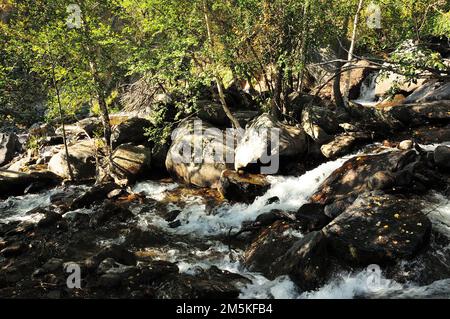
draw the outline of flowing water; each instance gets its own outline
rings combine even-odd
[[[247,271],[241,262],[244,251],[237,249],[232,249],[221,241],[221,237],[228,232],[230,228],[238,229],[244,221],[254,220],[259,214],[276,209],[292,212],[302,206],[328,176],[352,156],[347,156],[336,160],[325,163],[299,177],[270,177],[271,187],[264,195],[258,198],[251,204],[236,204],[232,205],[225,203],[209,211],[200,196],[186,196],[183,200],[183,205],[167,203],[167,211],[177,210],[181,211],[178,217],[182,225],[176,228],[170,228],[167,222],[153,210],[142,212],[138,204],[131,210],[136,214],[137,223],[143,230],[154,227],[176,238],[183,238],[170,245],[147,249],[155,258],[177,263],[181,273],[195,274],[200,269],[206,269],[212,266],[240,274],[250,279],[252,283],[241,287],[240,298],[356,298],[360,297],[373,298],[392,297],[396,298],[445,297],[450,298],[450,279],[443,279],[425,286],[418,285],[413,282],[401,283],[384,278],[384,272],[380,279],[382,284],[375,290],[367,284],[369,276],[365,269],[356,269],[351,272],[343,272],[336,275],[317,291],[307,292],[298,291],[292,280],[285,276],[270,281],[260,274]],[[26,213],[35,208],[49,206],[51,195],[61,191],[59,188],[38,194],[12,197],[0,203],[1,222],[24,221],[37,222],[42,216]],[[435,230],[450,238],[450,204],[447,198],[440,194],[432,194],[429,215]],[[174,183],[166,183],[154,181],[144,181],[133,186],[133,192],[143,192],[147,198],[159,201],[164,200],[167,192],[184,186]],[[112,242],[123,242],[124,238],[117,238],[99,243],[106,246]],[[450,252],[450,245],[436,252],[448,256]],[[276,196],[281,200],[267,205],[267,199]],[[302,233],[297,233],[292,236],[302,237]],[[426,146],[431,150],[435,146]],[[65,218],[71,215],[67,212]]]
[[[363,82],[361,86],[360,93],[360,95],[358,99],[354,100],[354,102],[365,106],[374,106],[379,102],[378,99],[375,94],[376,81],[378,76],[378,73],[374,72],[376,73],[371,73]]]

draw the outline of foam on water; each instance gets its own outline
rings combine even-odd
[[[335,161],[327,162],[299,177],[268,177],[272,187],[262,196],[257,198],[252,204],[248,205],[240,203],[233,205],[225,204],[219,207],[211,214],[206,214],[206,206],[200,202],[200,198],[192,198],[187,200],[187,204],[178,217],[183,225],[171,231],[181,234],[210,235],[220,235],[232,228],[239,228],[243,221],[253,220],[260,214],[276,209],[291,212],[298,210],[317,189],[320,184],[336,169],[340,167],[348,158],[342,158]],[[281,200],[268,205],[267,200],[275,196]]]
[[[30,211],[36,208],[41,207],[45,207],[50,205],[50,198],[52,194],[56,193],[56,190],[52,190],[37,194],[31,194],[22,196],[10,197],[6,200],[0,203],[0,213],[1,221],[6,223],[18,221],[25,221],[36,222],[40,220],[43,216],[42,214],[26,214]]]
[[[142,192],[147,196],[153,199],[158,200],[163,200],[165,195],[163,194],[167,191],[172,190],[178,187],[179,187],[179,185],[175,183],[162,183],[155,181],[146,181],[138,183],[131,189],[135,193],[140,193]]]

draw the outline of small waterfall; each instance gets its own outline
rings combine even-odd
[[[378,75],[378,73],[371,73],[363,82],[361,86],[360,93],[360,95],[358,99],[353,102],[355,102],[362,105],[368,106],[372,106],[376,104],[378,102],[375,94],[375,90],[376,82]]]

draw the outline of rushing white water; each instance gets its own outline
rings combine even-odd
[[[354,102],[366,106],[373,106],[377,104],[378,100],[375,94],[376,81],[378,76],[378,73],[372,73],[364,80],[361,86],[360,95]]]
[[[0,203],[0,213],[1,221],[5,223],[13,222],[18,221],[25,221],[36,222],[40,220],[44,215],[37,213],[28,213],[32,210],[39,207],[45,207],[50,205],[50,198],[52,194],[56,193],[54,189],[43,193],[26,195],[22,196],[10,197],[6,200]]]
[[[241,259],[244,251],[232,249],[218,240],[213,236],[222,235],[232,227],[239,228],[243,221],[253,220],[262,213],[277,209],[287,212],[293,212],[302,206],[332,172],[354,155],[323,164],[299,177],[268,177],[272,187],[263,195],[250,204],[224,204],[214,209],[209,213],[203,199],[198,197],[183,198],[183,207],[178,207],[174,204],[167,204],[167,210],[181,210],[178,218],[181,222],[181,226],[174,229],[170,228],[167,222],[153,211],[142,213],[135,211],[138,224],[141,228],[156,227],[174,235],[191,235],[194,241],[172,243],[166,247],[153,247],[147,249],[158,259],[166,260],[177,264],[181,273],[196,275],[201,269],[207,269],[212,266],[245,276],[253,283],[241,286],[240,298],[277,298],[286,299],[309,298],[313,299],[320,298],[345,299],[358,297],[371,298],[393,298],[450,297],[450,279],[440,280],[426,286],[421,286],[414,283],[402,284],[385,278],[385,274],[381,274],[380,285],[375,288],[368,284],[369,274],[365,269],[358,269],[352,272],[337,274],[324,285],[315,291],[305,292],[299,291],[294,283],[286,276],[270,280],[258,273],[250,272],[243,266]],[[0,214],[2,222],[29,220],[35,222],[42,217],[26,214],[33,208],[50,206],[50,196],[62,190],[56,189],[41,194],[12,197],[0,203]],[[450,201],[441,194],[432,194],[430,206],[424,209],[433,224],[434,229],[450,238]],[[149,198],[159,201],[165,200],[166,192],[181,186],[176,183],[162,183],[154,181],[147,181],[136,184],[133,188],[134,193],[143,193]],[[104,238],[98,243],[102,246],[123,243],[126,239],[123,235],[117,238]],[[420,145],[428,151],[434,150],[438,145]],[[280,200],[268,205],[267,200],[276,196]],[[81,210],[66,213],[63,217],[68,218]],[[202,241],[201,248],[195,246],[198,240]],[[90,214],[89,209],[82,209],[84,213]],[[442,253],[448,253],[450,249],[448,246]],[[300,237],[303,235],[299,233],[292,236]]]
[[[182,225],[175,229],[168,229],[168,231],[180,234],[194,234],[197,236],[220,235],[232,228],[239,228],[243,221],[253,220],[260,214],[276,209],[282,210],[286,212],[292,212],[298,210],[317,189],[320,184],[336,169],[340,167],[349,157],[345,157],[334,161],[327,162],[299,177],[270,177],[271,188],[262,196],[257,198],[253,203],[249,205],[240,203],[232,205],[226,204],[216,208],[211,214],[206,214],[206,206],[202,203],[201,198],[197,197],[187,198],[183,209],[178,217]],[[161,198],[163,190],[168,188],[152,182],[144,182],[138,184],[134,189],[135,191],[142,190],[154,198]],[[139,216],[145,224],[155,224],[167,227],[167,222],[151,213],[146,216]],[[267,200],[276,196],[280,200],[271,204],[267,204]],[[172,209],[179,209],[176,206]]]

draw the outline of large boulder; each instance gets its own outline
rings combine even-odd
[[[327,249],[327,242],[324,234],[320,231],[314,231],[306,235],[293,244],[291,248],[283,255],[276,260],[272,265],[272,273],[276,276],[287,275],[304,291],[316,289],[323,284],[328,272],[329,265],[329,261]]]
[[[6,164],[13,159],[14,155],[19,148],[20,148],[20,144],[18,140],[17,135],[13,133],[12,134],[8,134],[0,133],[0,166]]]
[[[416,155],[414,151],[396,151],[373,155],[358,156],[352,158],[347,161],[339,168],[332,173],[321,185],[316,193],[312,197],[313,202],[327,205],[332,204],[336,205],[336,202],[343,200],[350,197],[355,196],[370,189],[370,181],[377,172],[396,171],[401,162],[405,165],[416,160]]]
[[[364,142],[371,140],[372,136],[370,133],[364,132],[348,132],[336,136],[328,143],[321,146],[321,151],[323,155],[327,158],[331,159],[339,157],[345,155],[349,153],[358,145]]]
[[[233,167],[234,155],[233,147],[226,142],[224,132],[197,118],[191,118],[182,122],[172,134],[172,143],[166,158],[166,165],[167,171],[183,182],[189,184],[201,187],[217,187],[222,171]]]
[[[408,81],[406,77],[393,72],[386,72],[378,76],[376,80],[375,91],[375,96],[384,96],[391,92],[395,89],[395,90],[410,93],[421,87],[425,83],[425,79],[420,79],[414,82],[412,81]]]
[[[278,275],[275,268],[272,265],[276,260],[280,258],[298,241],[301,236],[299,229],[295,227],[292,223],[283,220],[279,220],[274,223],[260,232],[258,236],[246,250],[244,254],[245,266],[251,271],[256,272],[260,272],[266,276],[266,277],[274,279]]]
[[[87,136],[88,138],[92,138],[96,135],[94,134],[103,133],[103,128],[102,123],[100,119],[96,117],[90,117],[81,120],[73,124],[65,125],[64,128],[67,135],[72,136],[79,136],[77,135]],[[62,136],[63,132],[62,126],[56,129],[55,134]]]
[[[421,248],[428,243],[431,231],[431,223],[427,217],[421,213],[422,206],[413,200],[405,199],[391,195],[371,193],[360,196],[357,201],[331,223],[323,230],[328,240],[331,253],[337,257],[353,264],[363,265],[376,264],[383,264],[397,259],[413,257]]]
[[[70,158],[70,162],[73,172],[75,180],[93,179],[96,175],[96,149],[95,140],[84,140],[68,147],[68,150]],[[65,150],[63,149],[51,158],[48,164],[48,169],[57,175],[65,179],[69,179],[70,178]]]
[[[270,166],[261,167],[262,174],[277,174],[279,167],[279,160],[285,158],[290,158],[299,156],[303,154],[307,151],[307,135],[303,129],[282,123],[270,115],[266,113],[253,120],[246,129],[235,150],[235,161],[234,165],[236,170],[248,167],[255,164],[270,164]]]
[[[449,146],[441,145],[436,148],[434,152],[434,160],[437,166],[442,169],[445,170],[450,170],[450,148]]]
[[[406,126],[422,125],[428,122],[441,122],[448,123],[450,120],[450,100],[443,100],[441,101],[426,102],[420,103],[415,103],[400,105],[389,107],[383,110],[385,114],[388,114],[404,124]]]
[[[209,123],[216,126],[223,127],[228,126],[231,124],[221,104],[207,100],[201,100],[196,102],[198,108],[197,115],[200,119]]]
[[[270,187],[270,184],[263,175],[251,174],[239,174],[238,172],[230,170],[224,170],[221,175],[218,190],[224,198],[234,201],[250,203],[254,201],[256,197],[264,195]]]
[[[327,142],[332,139],[332,135],[340,131],[340,127],[337,118],[337,114],[331,110],[327,108],[315,106],[311,106],[303,109],[302,116],[301,120],[302,126],[306,133],[316,142],[321,145]]]
[[[57,185],[60,181],[59,177],[53,173],[49,171],[32,171],[28,173],[24,173],[7,170],[0,170],[0,198],[5,198],[9,196],[23,195],[25,193],[36,192],[46,188]]]
[[[446,82],[440,82],[436,80],[433,80],[426,83],[415,91],[405,99],[404,103],[421,103],[437,101],[442,100],[450,100],[450,83]]]
[[[114,128],[112,136],[112,144],[113,148],[125,143],[132,143],[136,145],[148,145],[148,137],[145,136],[146,129],[150,128],[152,125],[150,121],[144,118],[133,117],[121,123]]]
[[[112,155],[114,166],[114,174],[115,180],[118,185],[128,185],[137,180],[138,177],[150,169],[151,157],[151,150],[142,145],[136,146],[130,143],[124,144],[115,149]]]

